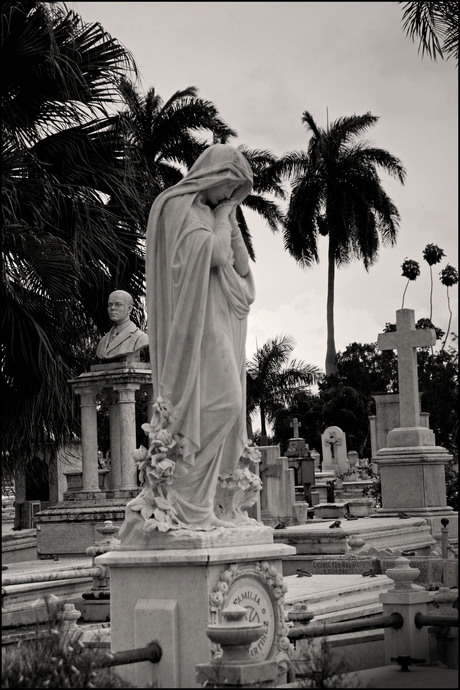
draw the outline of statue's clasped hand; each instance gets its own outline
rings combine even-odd
[[[214,212],[215,218],[217,222],[224,222],[229,221],[232,228],[232,237],[239,235],[239,231],[238,224],[236,218],[236,209],[238,205],[237,201],[231,200],[224,200],[215,207]]]
[[[235,200],[227,199],[218,204],[214,209],[214,213],[216,217],[222,216],[224,215],[228,217],[234,216],[236,212],[236,208],[238,204]]]

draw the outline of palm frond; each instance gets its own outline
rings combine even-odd
[[[453,56],[458,66],[458,3],[450,1],[438,2],[418,1],[420,2],[398,2],[403,8],[403,29],[408,37],[414,42],[418,39],[419,45],[418,50],[422,57],[426,54],[435,61],[438,57],[448,59]]]

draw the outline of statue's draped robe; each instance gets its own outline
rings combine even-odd
[[[252,173],[246,159],[233,147],[218,145],[204,151],[184,180],[162,193],[153,204],[149,219],[146,247],[146,286],[150,353],[154,394],[170,401],[174,408],[174,424],[171,432],[182,435],[184,449],[183,458],[177,462],[172,488],[177,492],[176,507],[179,519],[188,524],[203,527],[211,525],[214,518],[214,497],[219,473],[232,472],[247,442],[246,421],[246,372],[245,351],[247,315],[254,296],[254,286],[251,271],[243,278],[234,270],[231,252],[224,266],[212,267],[211,262],[215,237],[213,230],[214,218],[211,209],[202,203],[200,192],[227,181],[242,181],[232,198],[243,200],[252,187]]]

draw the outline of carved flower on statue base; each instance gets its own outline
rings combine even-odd
[[[258,475],[252,472],[249,468],[251,462],[256,463],[260,462],[261,452],[253,446],[247,446],[233,471],[219,476],[215,500],[215,513],[221,519],[236,524],[259,524],[255,519],[248,516],[247,509],[256,503],[261,489],[262,483]]]
[[[138,496],[128,502],[127,507],[141,515],[144,520],[143,531],[148,532],[156,531],[165,532],[184,527],[183,523],[178,519],[176,510],[174,506],[177,496],[176,492],[171,489],[176,461],[182,455],[181,438],[177,435],[172,435],[170,429],[172,422],[173,408],[169,401],[159,397],[154,405],[150,424],[143,424],[142,428],[149,437],[149,448],[142,446],[133,452],[132,456],[138,467],[142,488]]]

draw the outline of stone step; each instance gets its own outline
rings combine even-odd
[[[37,537],[35,528],[13,531],[13,522],[8,525],[2,524],[2,563],[5,565],[17,562],[28,561],[36,557],[37,553]]]

